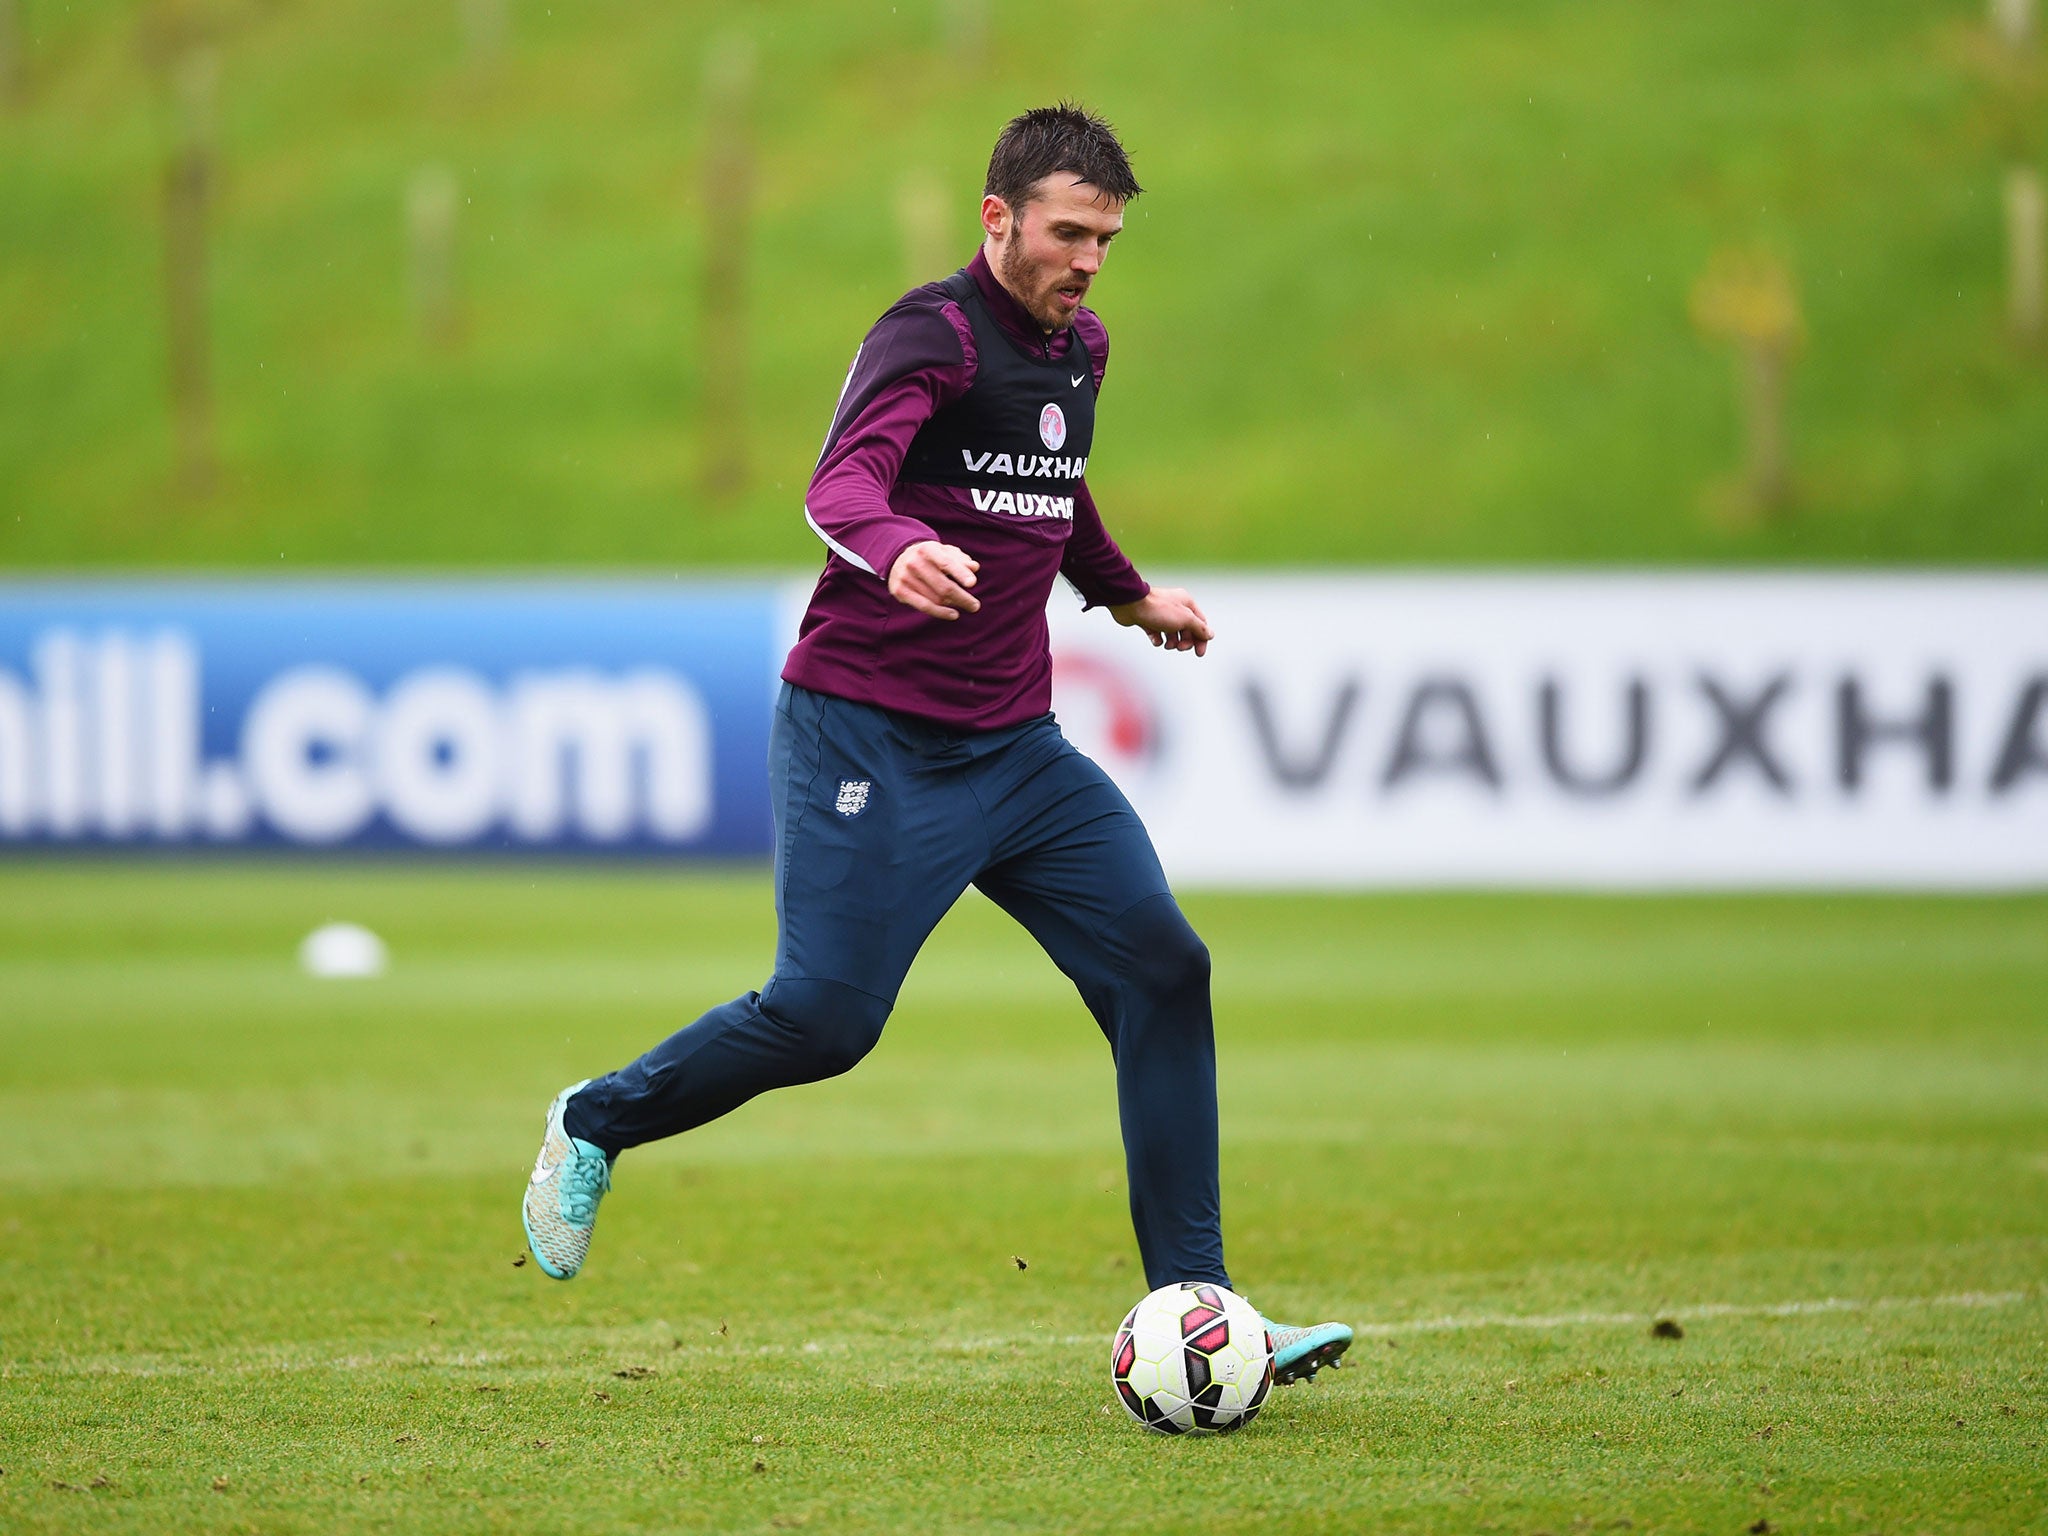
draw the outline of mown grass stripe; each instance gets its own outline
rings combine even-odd
[[[1763,1303],[1698,1303],[1648,1311],[1595,1311],[1528,1315],[1488,1313],[1352,1325],[1359,1337],[1390,1337],[1500,1329],[1559,1330],[1587,1327],[1646,1326],[1667,1318],[1682,1322],[1715,1319],[1790,1318],[1835,1314],[1945,1308],[1990,1309],[2017,1305],[2035,1298],[2027,1290],[1868,1298],[1830,1297]],[[239,1375],[420,1369],[522,1371],[551,1376],[561,1368],[560,1358],[537,1356],[524,1365],[518,1352],[410,1352],[392,1355],[348,1354],[309,1359],[274,1356],[247,1360],[96,1359],[23,1363],[0,1370],[0,1380],[33,1376],[140,1377]],[[706,1346],[674,1342],[663,1346],[668,1357],[741,1359],[817,1355],[901,1354],[904,1342],[900,1335],[871,1335],[752,1345]],[[1106,1343],[1110,1334],[1054,1334],[1046,1330],[927,1342],[927,1351],[968,1354],[1033,1346],[1072,1348]]]

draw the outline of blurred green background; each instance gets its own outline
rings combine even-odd
[[[1045,8],[994,0],[739,5],[362,0],[0,0],[13,34],[10,103],[0,114],[0,561],[13,566],[811,565],[798,497],[862,330],[907,285],[967,259],[988,146],[1011,113],[1071,93],[1115,120],[1148,187],[1095,295],[1116,340],[1092,482],[1118,536],[1147,562],[2001,562],[2048,558],[2048,358],[2008,324],[2005,176],[2045,158],[2041,42],[2002,46],[1980,0],[1804,0],[1797,5],[1611,0]],[[166,380],[165,167],[180,138],[179,62],[206,51],[217,64],[204,221],[212,486],[183,484]],[[1733,351],[1694,322],[1694,285],[1731,250],[1781,270],[1799,312],[1786,406],[1790,480],[1783,506],[1758,512],[1732,491],[1744,439]],[[456,189],[447,337],[423,335],[407,210],[417,178],[438,168]],[[743,354],[708,352],[702,274],[715,249],[737,252],[745,272]],[[706,492],[707,404],[721,402],[744,424],[747,479],[728,496]],[[704,166],[719,131],[752,157],[745,220],[714,216]],[[753,58],[737,112],[707,104],[707,59],[740,48]]]

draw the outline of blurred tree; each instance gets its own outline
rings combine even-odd
[[[703,163],[704,243],[702,280],[703,336],[699,413],[702,436],[701,478],[704,491],[714,501],[729,501],[744,492],[748,471],[747,431],[748,331],[746,316],[750,233],[755,167],[751,143],[750,102],[754,82],[755,52],[751,39],[734,33],[715,42],[705,62]]]
[[[1693,321],[1705,335],[1734,342],[1746,445],[1742,479],[1728,509],[1739,522],[1782,512],[1790,492],[1787,417],[1789,367],[1804,339],[1804,326],[1792,278],[1784,262],[1767,251],[1730,249],[1717,253],[1691,292]]]

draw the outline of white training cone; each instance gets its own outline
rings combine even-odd
[[[317,927],[301,943],[298,954],[301,967],[310,976],[325,979],[354,979],[381,976],[387,967],[388,955],[384,942],[368,929],[352,923],[338,922]]]

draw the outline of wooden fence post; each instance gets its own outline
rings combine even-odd
[[[165,268],[169,387],[177,440],[179,481],[188,493],[201,497],[211,492],[215,473],[210,365],[207,228],[215,170],[215,111],[219,74],[218,55],[210,45],[196,44],[177,49],[168,60],[172,135],[164,170]]]
[[[979,66],[985,58],[989,31],[987,0],[939,0],[941,32],[946,53],[955,67],[971,69]]]
[[[729,501],[744,492],[748,476],[747,405],[749,366],[748,277],[755,168],[749,117],[755,70],[754,44],[744,36],[730,35],[713,44],[705,63],[702,169],[703,241],[700,403],[702,489],[712,501]]]
[[[2011,46],[2018,48],[2030,41],[2033,35],[2035,23],[2035,0],[1990,0],[1991,20],[1995,31]]]
[[[948,274],[958,263],[958,256],[949,237],[946,199],[938,179],[926,170],[908,171],[899,182],[896,204],[906,286],[918,286]]]
[[[24,99],[26,92],[26,65],[25,46],[20,17],[20,0],[0,0],[0,108],[13,107]]]
[[[2048,286],[2048,196],[2044,196],[2043,176],[2033,167],[2015,166],[2008,171],[2005,193],[2008,233],[2009,318],[2013,331],[2021,340],[2031,342],[2041,338],[2044,325],[2044,286]]]
[[[495,63],[503,51],[509,30],[508,0],[460,0],[465,61],[473,68],[485,68]]]
[[[455,249],[459,212],[459,191],[455,175],[444,165],[429,165],[416,170],[406,190],[410,299],[415,326],[422,341],[435,348],[450,349],[459,344],[461,333],[455,264]]]
[[[1693,289],[1691,304],[1694,320],[1703,333],[1734,342],[1745,437],[1743,477],[1734,509],[1739,522],[1779,513],[1789,500],[1790,484],[1787,420],[1790,365],[1804,337],[1803,323],[1789,270],[1775,258],[1759,252],[1723,252],[1715,258]]]

